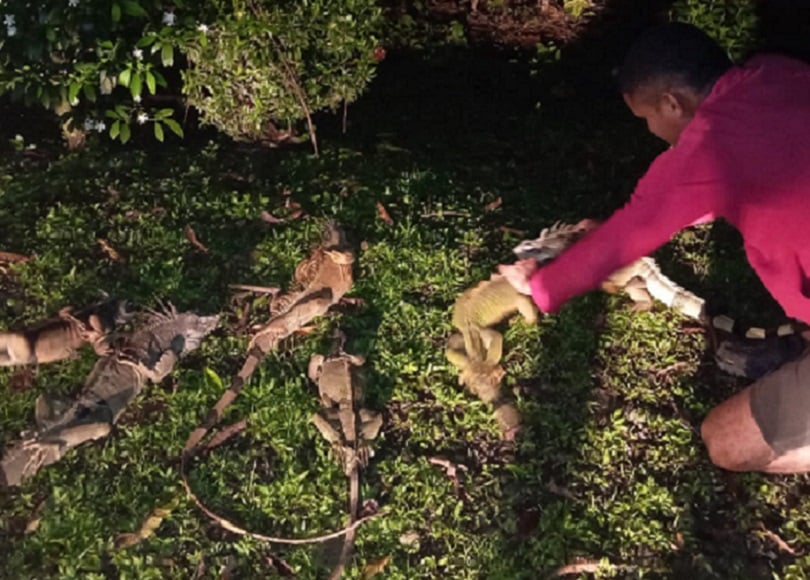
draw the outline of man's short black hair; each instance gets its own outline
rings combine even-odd
[[[631,93],[643,86],[662,81],[672,87],[685,87],[701,93],[710,88],[718,78],[732,66],[732,62],[722,47],[704,32],[695,26],[684,23],[671,23],[648,28],[632,45],[618,74],[619,87],[622,93]]]

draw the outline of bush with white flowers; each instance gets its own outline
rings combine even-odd
[[[162,142],[167,130],[182,137],[183,129],[174,116],[183,104],[181,92],[187,94],[189,103],[202,111],[202,118],[235,138],[265,141],[269,127],[285,126],[289,136],[314,111],[356,99],[373,75],[380,12],[375,0],[207,0],[196,2],[181,0],[43,0],[35,4],[27,0],[0,0],[0,95],[7,94],[29,105],[40,105],[60,115],[64,131],[106,132],[111,138],[127,142],[135,131],[146,127]]]

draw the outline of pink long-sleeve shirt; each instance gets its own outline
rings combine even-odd
[[[742,233],[748,260],[774,298],[779,302],[787,314],[810,324],[810,65],[778,55],[761,55],[729,71],[719,79],[682,132],[676,145],[656,158],[626,204],[588,236],[531,276],[530,285],[533,299],[543,312],[554,312],[570,298],[596,287],[615,270],[655,250],[683,228],[722,216]]]

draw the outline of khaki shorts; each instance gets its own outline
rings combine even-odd
[[[766,442],[779,454],[805,446],[810,446],[810,348],[797,359],[785,364],[775,371],[763,377],[752,385],[750,404],[752,414]]]

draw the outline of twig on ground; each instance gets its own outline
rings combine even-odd
[[[248,531],[229,520],[211,511],[193,492],[188,481],[185,467],[186,457],[195,451],[192,450],[183,454],[180,468],[181,482],[188,496],[200,510],[221,527],[226,530],[236,534],[245,536],[271,543],[298,545],[321,543],[342,536],[358,527],[367,521],[377,517],[387,515],[387,512],[381,512],[360,518],[350,525],[331,533],[307,538],[293,538],[275,537]]]
[[[243,290],[251,292],[263,293],[270,294],[276,294],[280,291],[280,287],[270,287],[249,285],[239,284],[229,284],[228,287],[235,290]]]
[[[784,540],[778,535],[765,527],[764,522],[759,522],[759,530],[762,535],[774,542],[779,550],[787,553],[793,556],[798,556],[799,554]]]
[[[184,231],[187,238],[192,245],[204,253],[209,253],[208,248],[200,242],[195,232],[190,225],[187,224]]]

